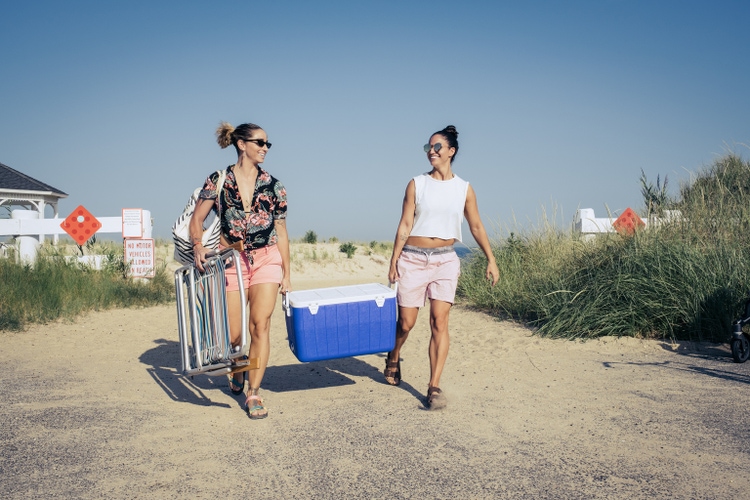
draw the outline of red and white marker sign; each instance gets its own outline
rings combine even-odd
[[[96,219],[92,214],[81,205],[79,205],[60,225],[62,229],[74,239],[78,245],[82,245],[102,227],[101,222]]]

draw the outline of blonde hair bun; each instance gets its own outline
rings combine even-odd
[[[222,149],[227,147],[233,143],[232,135],[235,130],[234,126],[227,122],[221,122],[219,126],[216,131],[217,142]]]

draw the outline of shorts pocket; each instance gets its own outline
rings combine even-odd
[[[274,251],[272,251],[271,260],[270,258],[269,264],[281,266],[283,263],[282,257],[280,252],[278,249],[274,249]]]

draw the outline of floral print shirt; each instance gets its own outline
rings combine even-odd
[[[259,248],[277,244],[278,236],[275,227],[275,220],[285,219],[287,211],[287,201],[286,190],[280,181],[258,166],[258,174],[250,208],[246,217],[241,197],[234,173],[235,164],[227,167],[226,180],[219,196],[216,184],[219,177],[219,172],[215,172],[208,177],[199,195],[200,199],[216,200],[218,195],[221,218],[222,235],[230,244],[243,240],[246,253]]]

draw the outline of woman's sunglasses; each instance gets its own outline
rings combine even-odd
[[[441,143],[437,143],[433,145],[428,144],[430,143],[424,145],[424,151],[428,154],[432,148],[436,153],[440,151],[442,149],[442,145]]]
[[[261,139],[241,139],[245,142],[252,142],[261,147],[267,146],[268,150],[272,147],[272,143],[269,142]]]

